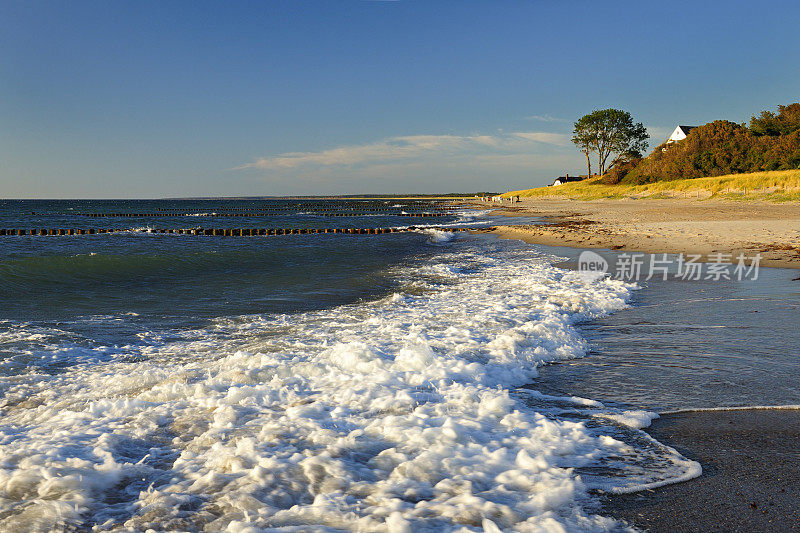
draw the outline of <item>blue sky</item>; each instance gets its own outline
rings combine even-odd
[[[583,156],[568,142],[572,121],[596,108],[616,107],[628,110],[653,133],[652,147],[662,142],[677,123],[695,125],[721,118],[742,122],[759,111],[800,100],[800,2],[452,1],[295,1],[243,2],[155,2],[7,1],[0,3],[0,198],[143,198],[183,196],[380,193],[503,190],[543,185],[557,174],[586,172]]]

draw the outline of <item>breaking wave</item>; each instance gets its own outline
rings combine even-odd
[[[607,530],[620,525],[591,511],[591,492],[598,490],[624,492],[695,476],[699,467],[638,430],[653,416],[640,412],[618,412],[590,399],[548,397],[534,390],[540,365],[585,355],[587,346],[574,324],[624,308],[633,288],[614,279],[586,282],[575,273],[551,266],[554,258],[509,241],[489,242],[468,238],[445,243],[431,231],[442,252],[394,269],[402,290],[386,298],[298,314],[267,314],[218,318],[202,329],[185,331],[180,339],[140,347],[134,362],[102,359],[60,375],[30,375],[0,380],[0,530],[69,528],[256,531],[280,527],[282,531],[388,531]]]

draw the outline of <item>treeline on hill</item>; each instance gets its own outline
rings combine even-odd
[[[749,127],[724,120],[718,120],[692,129],[684,140],[670,145],[662,143],[648,157],[620,162],[604,175],[603,182],[610,184],[622,183],[641,184],[665,180],[773,170],[786,170],[800,168],[800,103],[794,103],[787,106],[779,106],[777,113],[766,111],[751,118]]]

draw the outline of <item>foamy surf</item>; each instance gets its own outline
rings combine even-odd
[[[254,315],[216,319],[204,329],[184,332],[182,340],[137,348],[137,363],[110,362],[76,367],[67,374],[3,378],[2,425],[0,429],[0,530],[96,527],[101,530],[314,531],[383,531],[612,530],[620,525],[591,511],[591,490],[626,491],[687,478],[697,466],[633,427],[647,415],[609,410],[597,401],[543,395],[522,386],[534,383],[541,364],[584,356],[587,346],[574,324],[623,308],[633,287],[614,280],[583,281],[577,274],[550,266],[553,259],[509,241],[480,244],[457,239],[434,256],[395,270],[404,290],[382,300],[293,315]]]

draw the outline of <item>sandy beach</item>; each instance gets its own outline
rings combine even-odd
[[[665,415],[655,421],[647,431],[659,441],[675,448],[685,456],[700,462],[704,470],[702,476],[690,481],[643,492],[609,497],[603,504],[606,512],[638,528],[654,532],[759,531],[795,531],[800,529],[800,514],[797,504],[800,493],[800,469],[798,465],[798,450],[800,446],[800,410],[734,410],[685,412]]]
[[[674,199],[640,199],[581,201],[545,198],[523,198],[521,202],[502,207],[502,212],[510,216],[541,216],[545,223],[540,225],[520,225],[511,223],[497,228],[495,232],[501,237],[520,239],[531,243],[582,248],[597,248],[654,253],[714,254],[731,254],[735,257],[742,253],[748,258],[761,253],[761,266],[800,268],[800,205],[793,203],[739,202],[716,200]]]
[[[797,511],[797,484],[800,479],[797,460],[800,411],[793,409],[746,409],[678,412],[664,415],[645,430],[660,441],[703,465],[703,476],[690,481],[632,494],[607,496],[603,503],[603,511],[639,529],[650,531],[787,531],[800,529],[800,516]],[[795,203],[735,202],[720,200],[668,199],[605,200],[585,201],[545,198],[523,198],[521,202],[501,209],[511,222],[492,231],[502,238],[520,239],[530,243],[581,249],[593,248],[657,253],[712,254],[716,253],[752,256],[759,252],[762,266],[800,269],[800,205]],[[541,216],[542,224],[513,224],[513,217]]]

